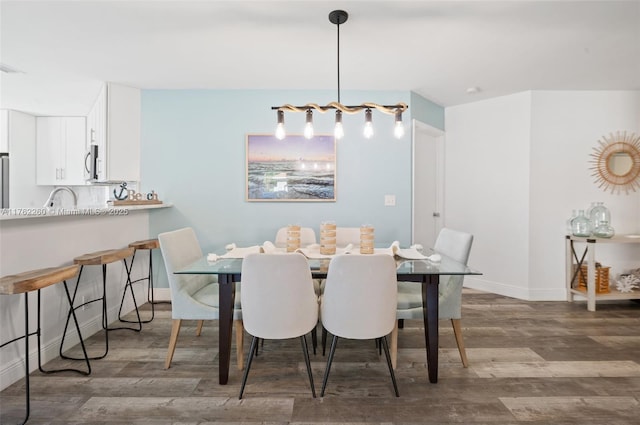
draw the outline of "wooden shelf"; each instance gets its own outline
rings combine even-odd
[[[640,243],[640,235],[630,234],[622,234],[620,235],[616,235],[611,238],[585,237],[571,236],[567,236],[570,240],[578,242],[592,243],[596,243],[600,244],[605,243]]]
[[[609,244],[613,243],[622,244],[640,244],[640,235],[616,235],[611,238],[579,237],[568,235],[566,237],[566,272],[566,279],[567,301],[572,302],[575,295],[586,299],[588,311],[596,311],[596,301],[601,300],[615,300],[640,299],[640,290],[635,290],[625,293],[618,291],[615,287],[615,282],[609,282],[610,293],[596,293],[595,265],[596,261],[595,251],[598,244]],[[575,268],[578,262],[577,258],[583,258],[582,264],[587,264],[587,290],[582,290],[575,288],[572,280]],[[575,251],[575,243],[585,243],[585,248],[581,256]]]
[[[596,294],[596,300],[615,300],[636,299],[640,299],[640,290],[634,290],[630,292],[621,292],[614,288],[611,288],[609,293],[604,293]],[[585,290],[581,290],[573,288],[569,289],[574,295],[581,296],[587,300],[587,293]]]
[[[130,206],[151,205],[155,205],[162,204],[163,202],[159,200],[114,200],[112,201],[108,201],[114,206]]]

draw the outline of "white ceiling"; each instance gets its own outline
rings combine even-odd
[[[0,107],[44,114],[86,114],[103,80],[149,89],[336,89],[336,27],[328,21],[329,11],[342,8],[350,14],[348,22],[341,26],[341,87],[343,91],[354,89],[387,90],[412,90],[441,105],[449,106],[527,90],[640,89],[640,1],[453,1],[222,1],[152,0],[65,1],[1,0],[0,62],[25,72],[16,74],[0,73]],[[481,91],[470,96],[468,87],[478,87]]]

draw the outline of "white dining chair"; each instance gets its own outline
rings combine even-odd
[[[165,363],[165,370],[170,367],[175,350],[181,326],[183,320],[198,320],[196,335],[200,336],[204,320],[214,320],[219,318],[218,285],[216,276],[205,275],[174,274],[174,271],[186,266],[203,257],[201,249],[193,228],[188,227],[177,230],[159,234],[158,238],[168,278],[171,294],[172,318],[172,327],[168,351]],[[240,291],[239,284],[236,284],[235,302],[233,315],[236,333],[236,345],[237,365],[240,371],[243,367],[243,333],[242,314],[240,302]]]
[[[336,227],[336,246],[341,247],[345,247],[350,244],[356,246],[360,246],[360,227]]]
[[[316,235],[314,230],[309,227],[301,227],[300,232],[301,239],[300,244],[301,247],[305,247],[316,243]],[[279,248],[284,248],[287,244],[287,227],[280,227],[276,233],[274,245]],[[318,296],[322,293],[323,279],[314,279],[314,290]],[[312,346],[314,355],[316,354],[317,346],[317,333],[315,327],[312,333]]]
[[[468,367],[468,362],[462,334],[461,321],[461,312],[462,292],[464,276],[460,275],[440,275],[438,306],[438,316],[440,320],[450,319],[452,324],[460,357],[464,368]],[[434,251],[466,265],[468,260],[473,240],[473,235],[460,231],[447,228],[443,228],[439,233],[434,246]],[[422,284],[417,282],[398,282],[398,299],[397,320],[412,319],[423,319],[422,296]],[[392,362],[395,369],[397,362],[397,347],[398,329],[396,325],[391,338],[391,346]]]
[[[312,228],[308,227],[300,227],[300,246],[305,247],[316,243],[316,236],[315,232]],[[274,245],[279,248],[284,248],[287,244],[287,227],[282,227],[277,230],[275,238]]]
[[[392,366],[386,336],[392,332],[396,322],[397,290],[396,265],[393,257],[385,254],[359,255],[347,255],[334,256],[329,265],[325,288],[320,302],[321,320],[324,328],[333,335],[331,346],[324,375],[321,396],[324,396],[326,386],[337,344],[338,338],[357,339],[377,339],[384,349],[385,354],[394,389],[395,395],[399,396],[395,375]]]
[[[309,333],[315,328],[318,321],[318,301],[314,288],[310,269],[306,258],[299,252],[285,255],[275,254],[251,254],[244,258],[242,265],[242,287],[241,298],[243,309],[243,321],[245,330],[252,336],[252,340],[238,398],[242,398],[248,376],[257,346],[258,339],[281,339],[300,338],[313,398],[316,397],[307,344],[305,335]]]

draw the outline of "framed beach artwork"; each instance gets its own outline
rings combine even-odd
[[[335,139],[332,135],[317,135],[310,139],[306,139],[303,135],[287,135],[284,140],[279,140],[273,135],[251,134],[246,137],[246,201],[263,201],[334,202],[336,198],[336,162]]]

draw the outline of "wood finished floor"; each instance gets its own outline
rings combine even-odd
[[[357,423],[362,424],[607,424],[611,425],[640,424],[640,304],[629,301],[598,304],[598,312],[587,312],[585,303],[529,302],[465,290],[462,326],[471,367],[464,369],[460,363],[449,321],[440,321],[440,382],[431,385],[427,379],[422,323],[408,320],[399,335],[398,383],[401,397],[395,399],[383,355],[379,358],[373,341],[339,341],[325,397],[312,399],[299,341],[267,341],[253,364],[243,400],[237,400],[242,374],[236,368],[234,351],[228,386],[217,384],[217,321],[206,324],[201,337],[195,337],[195,322],[184,323],[171,369],[162,369],[170,332],[170,305],[156,305],[156,318],[139,333],[122,331],[110,332],[110,352],[104,360],[92,361],[93,373],[87,377],[71,373],[46,376],[34,371],[31,376],[32,413],[29,424],[154,424],[266,423],[285,424]],[[24,405],[24,380],[0,392],[0,424],[17,423],[22,417]],[[319,353],[311,357],[316,389],[319,395],[326,359]],[[88,339],[89,346],[99,350],[104,337],[100,333]],[[46,366],[61,367],[70,363],[57,358]],[[249,347],[250,337],[245,334],[245,350]]]

